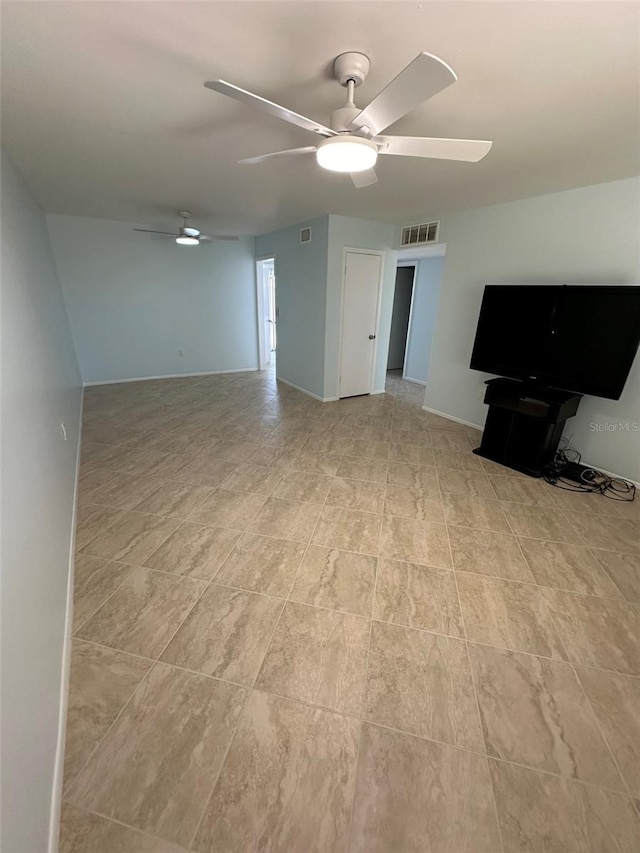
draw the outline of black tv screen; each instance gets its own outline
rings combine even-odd
[[[518,379],[531,380],[540,385],[612,399],[619,399],[640,342],[640,286],[506,285],[486,285],[483,297],[470,366],[475,370]]]

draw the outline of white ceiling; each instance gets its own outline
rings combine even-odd
[[[26,175],[46,211],[143,223],[158,227],[174,226],[177,208],[192,209],[197,226],[223,233],[256,234],[329,212],[399,224],[461,210],[639,174],[639,4],[622,2],[301,2],[53,2],[2,2],[2,141]],[[313,135],[203,88],[203,81],[221,77],[325,123],[345,94],[329,74],[333,57],[346,50],[364,51],[372,60],[372,72],[355,97],[362,107],[422,49],[442,57],[458,73],[458,82],[395,124],[389,133],[495,140],[491,153],[478,164],[384,157],[378,161],[379,184],[357,191],[348,177],[322,171],[311,156],[242,167],[236,159],[316,142]]]

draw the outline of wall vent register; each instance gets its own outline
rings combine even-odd
[[[311,242],[311,227],[307,227],[300,230],[300,243],[306,243]]]
[[[403,227],[400,242],[401,246],[410,246],[433,243],[437,242],[439,226],[439,221],[433,221],[433,222]]]

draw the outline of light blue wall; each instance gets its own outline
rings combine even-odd
[[[1,366],[2,414],[2,547],[1,551],[2,579],[2,710],[2,806],[0,848],[8,853],[38,853],[49,849],[50,817],[54,816],[53,836],[57,838],[55,823],[59,805],[62,766],[59,736],[64,722],[60,717],[62,687],[67,676],[65,652],[69,645],[68,616],[73,509],[81,402],[81,381],[44,216],[10,159],[2,153],[1,201],[2,229],[1,266],[2,288]],[[66,441],[60,424],[66,425]]]
[[[441,217],[440,238],[447,246],[425,404],[432,408],[476,424],[484,424],[487,408],[482,402],[483,375],[468,368],[484,285],[490,283],[636,284],[640,282],[640,178],[632,178]],[[587,396],[582,400],[578,414],[567,422],[567,432],[574,435],[573,443],[589,464],[640,481],[640,432],[592,430],[591,423],[637,423],[640,410],[640,359],[637,355],[621,399],[616,401]],[[433,218],[431,210],[425,220]]]
[[[244,238],[237,242],[220,241],[193,248],[177,246],[175,241],[132,231],[136,224],[49,214],[48,224],[84,382],[120,380],[143,377],[256,368],[258,363],[254,243],[253,238]]]
[[[406,361],[404,371],[405,377],[426,383],[428,379],[431,352],[441,285],[444,257],[434,257],[432,258],[423,258],[415,262],[416,266],[412,312],[407,345]]]
[[[327,274],[326,323],[326,348],[324,362],[324,398],[338,397],[338,380],[342,289],[343,279],[344,249],[349,247],[379,250],[385,253],[382,294],[379,320],[374,378],[374,391],[383,391],[385,386],[387,357],[394,295],[397,254],[394,248],[395,226],[341,216],[330,215],[329,220]]]
[[[277,337],[276,370],[279,377],[316,396],[323,398],[325,351],[325,325],[327,290],[327,257],[329,217],[323,217],[256,237],[255,245],[256,257],[275,257]],[[310,243],[300,243],[300,228],[312,227],[312,238]]]

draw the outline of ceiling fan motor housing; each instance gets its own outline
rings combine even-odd
[[[350,79],[354,82],[356,87],[360,86],[366,79],[370,69],[370,59],[365,55],[358,52],[346,52],[339,55],[334,61],[334,75],[341,85],[346,87]]]
[[[343,107],[339,108],[332,112],[330,125],[332,129],[340,133],[347,132],[351,123],[361,110],[352,103],[346,103]]]

